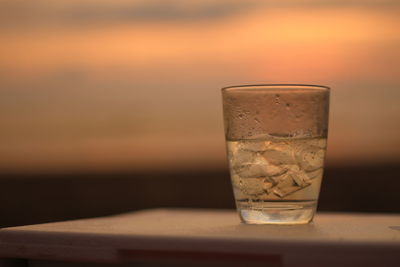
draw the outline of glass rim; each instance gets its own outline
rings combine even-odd
[[[243,90],[250,91],[255,89],[264,90],[270,90],[275,89],[285,90],[308,89],[317,90],[330,91],[331,89],[330,87],[322,85],[306,84],[249,84],[247,85],[236,85],[223,87],[221,90],[224,92],[229,90],[230,91]]]

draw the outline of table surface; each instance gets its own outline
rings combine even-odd
[[[381,255],[391,263],[400,260],[400,215],[374,214],[318,213],[313,223],[305,225],[247,225],[240,223],[238,215],[234,211],[218,210],[154,209],[106,217],[5,228],[0,230],[0,257],[32,258],[58,260],[79,260],[103,262],[117,262],[123,259],[148,256],[152,258],[169,253],[183,255],[182,253],[202,253],[220,255],[251,255],[256,256],[287,255],[304,257],[311,254],[316,255],[355,255]]]

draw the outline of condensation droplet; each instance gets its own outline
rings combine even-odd
[[[275,104],[280,104],[280,98],[279,100],[280,96],[281,95],[277,94],[275,96]]]

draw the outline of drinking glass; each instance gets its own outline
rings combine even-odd
[[[227,151],[232,185],[237,209],[240,217],[244,223],[255,224],[304,224],[312,221],[317,205],[323,173],[327,139],[330,89],[326,86],[291,84],[267,84],[265,85],[246,85],[226,87],[222,89],[224,122]]]

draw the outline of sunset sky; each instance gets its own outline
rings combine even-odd
[[[400,2],[396,1],[199,1],[104,1],[41,1],[0,1],[0,171],[91,171],[159,168],[160,169],[221,168],[226,164],[222,122],[221,87],[238,84],[271,83],[294,83],[323,84],[331,87],[331,110],[328,149],[328,164],[364,164],[400,161]]]

